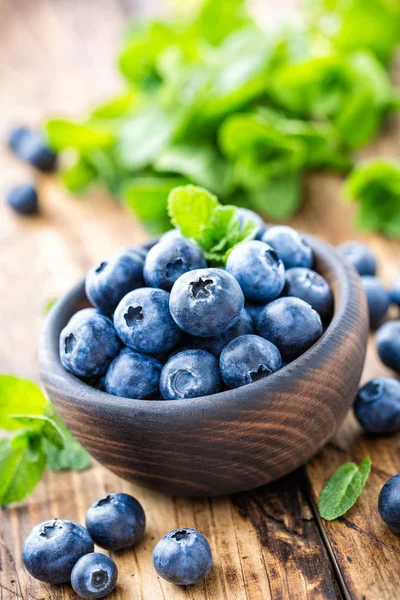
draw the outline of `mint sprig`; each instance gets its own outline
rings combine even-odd
[[[257,227],[249,218],[241,223],[236,206],[224,206],[219,203],[217,197],[203,188],[191,185],[174,188],[169,195],[168,202],[168,211],[172,224],[180,230],[182,234],[194,240],[203,252],[207,260],[217,265],[225,263],[230,252],[237,244],[254,238],[257,232]]]
[[[31,381],[8,375],[0,375],[0,429],[10,432],[9,436],[0,440],[0,506],[20,501],[32,492],[47,467],[53,470],[62,470],[66,469],[81,470],[88,467],[90,463],[90,456],[72,436],[65,426],[51,403],[44,395],[38,386]]]
[[[358,467],[354,462],[349,462],[341,465],[329,479],[321,493],[318,504],[319,513],[321,517],[328,521],[333,520],[343,515],[355,504],[363,489],[369,476],[371,468],[371,461],[369,457],[365,457]]]

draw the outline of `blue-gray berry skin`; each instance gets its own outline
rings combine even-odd
[[[373,379],[360,388],[356,397],[354,408],[355,415],[360,424],[367,432],[379,434],[392,433],[400,431],[400,382],[394,378],[388,377],[378,377]]]
[[[23,184],[11,188],[8,192],[6,198],[8,204],[16,213],[24,215],[33,215],[38,213],[39,207],[37,191],[33,185],[29,184]]]
[[[320,315],[322,320],[326,321],[331,317],[333,308],[333,296],[330,288],[327,282],[321,275],[310,269],[298,267],[286,270],[286,281],[284,291],[285,296],[297,297],[303,300],[312,306]]]
[[[392,288],[390,292],[390,298],[391,302],[399,307],[400,307],[400,275],[398,275],[395,280],[393,284]]]
[[[105,374],[111,362],[120,351],[120,343],[111,320],[94,309],[89,308],[77,312],[70,320],[60,335],[59,349],[61,362],[65,369],[80,377],[88,378],[101,376]]]
[[[274,226],[267,229],[262,238],[262,240],[273,248],[278,253],[279,257],[283,262],[286,269],[297,267],[311,268],[313,263],[313,255],[312,250],[305,238],[297,231],[287,226]]]
[[[250,303],[247,302],[245,305],[245,309],[249,315],[252,321],[253,328],[254,332],[257,329],[258,321],[260,315],[265,305],[254,304]],[[250,333],[252,332],[247,332]]]
[[[156,571],[162,578],[171,583],[179,585],[189,585],[198,583],[206,577],[210,571],[212,566],[212,556],[211,549],[208,542],[204,536],[196,530],[189,528],[182,528],[168,532],[156,545],[153,552],[153,564]]]
[[[241,335],[250,334],[254,332],[253,322],[246,308],[242,310],[239,318],[235,324],[225,330],[222,334],[205,338],[201,337],[190,336],[188,343],[191,348],[205,350],[211,353],[218,358],[220,355],[224,347],[231,341]]]
[[[57,154],[48,147],[42,136],[38,133],[25,127],[21,127],[13,130],[9,137],[9,147],[23,160],[42,172],[51,172],[55,170],[57,165]]]
[[[398,534],[400,534],[400,473],[390,478],[385,484],[381,490],[378,503],[378,510],[381,517],[387,526],[393,531]]]
[[[87,274],[85,282],[85,288],[86,294],[91,303],[101,311],[106,314],[113,313],[118,304],[127,293],[145,285],[143,277],[144,257],[140,249],[130,248],[123,248],[107,259],[97,264],[91,268]]]
[[[384,365],[400,374],[400,320],[384,323],[378,330],[376,334],[376,343],[378,354]]]
[[[24,543],[22,554],[23,563],[28,571],[34,578],[47,583],[58,584],[68,582],[73,568],[77,561],[84,555],[94,551],[93,541],[88,532],[83,526],[72,521],[56,519],[44,522],[34,527]]]
[[[263,219],[255,212],[249,209],[238,207],[237,212],[239,223],[241,231],[245,225],[247,221],[251,221],[257,228],[256,239],[260,239],[264,232],[265,226]]]
[[[79,596],[85,600],[96,600],[104,597],[113,591],[116,586],[118,578],[118,569],[116,564],[109,556],[97,552],[93,552],[84,556],[78,560],[72,571],[71,578],[71,584],[73,589]]]
[[[104,496],[95,501],[88,509],[86,515],[86,526],[92,538],[97,545],[108,550],[119,550],[132,547],[140,542],[144,535],[146,522],[144,510],[141,505],[133,496],[123,493],[112,493]]]
[[[218,366],[218,359],[207,351],[194,349],[192,350],[185,350],[172,356],[163,367],[160,380],[160,390],[162,395],[165,400],[178,400],[205,396],[222,391],[222,382]]]
[[[223,350],[220,357],[220,371],[225,384],[230,388],[236,388],[259,380],[280,369],[282,365],[282,360],[279,350],[272,343],[257,335],[242,335],[229,343]]]
[[[253,240],[252,241],[244,242],[236,246],[229,255],[226,265],[226,269],[230,273],[237,279],[247,301],[264,304],[278,297],[281,293],[284,287],[285,281],[285,271],[283,263],[274,249],[261,241]]]
[[[170,351],[178,342],[181,336],[179,329],[171,316],[169,308],[169,293],[164,290],[153,288],[140,288],[129,293],[123,298],[117,307],[114,316],[114,324],[120,338],[125,345],[136,351],[151,354],[156,354]]]
[[[109,367],[106,374],[104,383],[106,392],[113,395],[134,399],[154,399],[159,398],[159,381],[162,368],[162,364],[157,359],[152,356],[139,353],[128,348],[124,348],[121,352],[112,362]]]
[[[377,263],[375,258],[369,247],[364,243],[356,241],[351,241],[342,244],[337,247],[337,252],[351,263],[360,275],[376,275]]]
[[[147,286],[164,289],[170,291],[176,280],[183,274],[194,269],[205,268],[207,264],[203,254],[199,247],[194,243],[178,234],[165,239],[154,245],[149,251],[147,255],[144,267],[144,276]]]
[[[361,280],[367,299],[370,324],[371,328],[376,328],[381,323],[385,316],[390,305],[390,296],[381,283],[375,276],[362,276]]]
[[[317,341],[321,337],[323,330],[320,315],[308,304],[299,298],[285,297],[273,301],[265,307],[260,316],[258,323],[257,333],[261,336],[270,341],[278,348],[284,361],[290,362],[301,355]]]
[[[194,336],[208,337],[220,334],[227,328],[232,326],[239,318],[244,306],[244,296],[239,284],[233,276],[224,269],[208,268],[191,271],[182,275],[175,283],[171,291],[170,300],[170,309],[172,317],[182,330]]]

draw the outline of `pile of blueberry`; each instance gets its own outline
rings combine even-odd
[[[94,544],[110,551],[117,551],[135,546],[143,538],[145,529],[145,514],[139,502],[130,495],[122,493],[113,493],[102,497],[93,503],[86,513],[86,528],[74,521],[53,519],[40,524],[33,528],[23,547],[22,556],[25,567],[34,578],[52,584],[58,584],[70,582],[75,592],[84,599],[91,600],[102,598],[113,590],[117,584],[118,572],[116,563],[107,555],[94,551]],[[192,528],[182,528],[168,532],[156,545],[153,552],[153,565],[158,574],[167,581],[179,585],[189,585],[197,583],[207,576],[212,566],[212,554],[207,540],[202,534]]]
[[[371,328],[379,326],[375,337],[378,354],[384,365],[400,375],[400,320],[392,320],[380,325],[382,321],[387,315],[389,307],[393,305],[400,308],[400,274],[395,280],[391,290],[387,291],[376,276],[377,268],[377,261],[368,246],[359,242],[349,242],[338,247],[339,252],[351,262],[360,274],[362,283],[367,296]],[[354,408],[356,418],[365,431],[371,434],[388,434],[400,432],[400,381],[392,377],[378,377],[371,380],[361,387],[356,397]],[[383,520],[395,533],[400,533],[400,474],[396,474],[384,485],[379,496],[378,509]]]
[[[9,148],[22,160],[32,167],[41,172],[53,172],[57,166],[57,156],[55,152],[48,147],[43,137],[35,131],[26,127],[20,127],[13,130],[10,135],[8,141]],[[38,193],[35,187],[32,183],[25,183],[12,187],[9,191],[6,199],[9,205],[15,212],[25,215],[32,215],[37,213],[39,209]]]
[[[259,232],[260,239],[241,243],[229,254],[225,269],[209,267],[199,247],[176,230],[167,233],[148,251],[141,248],[126,248],[92,268],[86,276],[86,295],[95,308],[83,309],[73,316],[60,335],[60,359],[66,369],[94,386],[111,394],[134,399],[158,399],[173,400],[198,397],[245,385],[267,376],[301,355],[319,339],[332,314],[333,300],[329,285],[322,276],[312,270],[313,253],[307,241],[296,231],[286,226],[275,226]],[[262,220],[254,213],[240,209],[242,218],[251,218],[260,224]]]

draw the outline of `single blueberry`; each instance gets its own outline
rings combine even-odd
[[[108,556],[97,552],[93,552],[80,558],[73,568],[71,576],[71,584],[74,591],[81,597],[86,600],[96,600],[102,598],[113,591],[116,586],[118,578],[118,571],[117,566],[113,560]]]
[[[159,397],[159,381],[162,368],[162,364],[154,357],[136,352],[126,348],[112,361],[107,371],[105,378],[105,390],[110,394],[127,398],[136,399],[151,399]]]
[[[242,230],[246,224],[247,221],[252,221],[257,228],[256,239],[259,239],[259,235],[261,237],[264,232],[265,226],[263,219],[255,212],[249,209],[238,207],[237,212],[240,228]]]
[[[197,336],[190,336],[188,343],[191,348],[205,350],[211,353],[218,358],[220,355],[224,347],[231,341],[239,336],[246,334],[250,334],[254,332],[253,322],[247,310],[243,309],[238,319],[235,324],[225,330],[222,334],[205,338]]]
[[[176,280],[183,274],[194,269],[205,268],[207,264],[202,252],[198,246],[189,240],[177,235],[165,239],[152,247],[147,255],[144,267],[144,276],[147,286],[164,289],[170,291]]]
[[[212,566],[212,556],[211,549],[207,540],[202,534],[195,530],[190,528],[181,528],[169,532],[158,542],[153,551],[153,564],[155,569],[160,576],[167,581],[179,585],[191,585],[199,582],[207,576]]]
[[[38,213],[39,208],[37,191],[33,185],[29,184],[21,184],[10,189],[6,197],[7,202],[12,209],[16,212],[23,215],[32,215]]]
[[[399,307],[400,307],[400,275],[398,275],[395,280],[393,284],[392,288],[390,292],[390,298],[391,302]]]
[[[281,356],[279,350],[272,343],[257,335],[242,335],[229,343],[223,350],[220,357],[220,371],[225,384],[230,388],[236,388],[256,381],[267,376],[281,368],[282,362]]]
[[[118,304],[127,293],[133,290],[144,286],[143,271],[144,263],[144,258],[139,249],[133,248],[125,248],[115,253],[108,259],[102,261],[90,269],[86,276],[85,285],[86,294],[91,303],[104,313],[109,314],[113,313]]]
[[[111,320],[94,309],[89,308],[77,312],[70,320],[66,326],[61,332],[59,346],[60,360],[65,369],[80,377],[90,378],[104,375],[112,361],[120,350],[120,344]]]
[[[369,314],[370,326],[375,329],[381,322],[385,316],[390,305],[390,298],[388,293],[378,279],[373,276],[362,276],[361,280],[367,299]]]
[[[92,538],[97,545],[108,550],[119,550],[131,547],[139,543],[144,535],[146,522],[144,510],[141,505],[133,496],[123,493],[110,493],[96,500],[88,509],[86,515],[86,526]]]
[[[365,430],[370,433],[392,433],[400,431],[400,382],[393,378],[389,377],[378,377],[373,379],[360,388],[356,397],[354,406],[355,416]]]
[[[164,290],[152,288],[140,288],[127,294],[118,305],[114,315],[114,324],[120,338],[127,346],[136,351],[151,354],[156,354],[169,351],[177,344],[180,338],[180,331],[171,316],[169,308],[169,293]]]
[[[382,519],[389,528],[396,533],[400,535],[400,473],[390,478],[385,484],[381,490],[378,502],[378,510]]]
[[[21,127],[12,131],[9,137],[9,146],[19,157],[37,169],[43,172],[49,172],[54,171],[57,165],[57,154],[49,148],[42,136],[38,133],[25,127]]]
[[[339,245],[337,248],[338,253],[350,262],[358,272],[361,275],[376,275],[377,265],[376,260],[370,249],[366,244],[356,241],[351,241]]]
[[[172,317],[182,330],[194,336],[208,337],[220,334],[227,328],[231,326],[238,320],[244,305],[244,296],[239,284],[235,278],[223,269],[209,268],[191,271],[184,274],[176,281],[171,291],[170,300],[170,309]]]
[[[44,522],[34,527],[23,545],[22,555],[23,563],[30,574],[35,578],[41,581],[54,584],[69,582],[73,566],[84,555],[94,551],[93,541],[86,529],[79,524],[72,521],[56,519]]]
[[[319,313],[323,321],[328,320],[331,316],[333,308],[333,298],[331,290],[326,280],[321,275],[310,269],[299,267],[286,270],[286,282],[283,295],[288,296],[297,297],[305,301],[315,310]]]
[[[229,255],[226,265],[226,270],[237,279],[247,301],[264,304],[278,297],[282,292],[285,282],[285,271],[283,263],[274,249],[269,246],[262,241],[252,240],[237,245]]]
[[[161,373],[160,384],[160,390],[162,395],[165,400],[176,400],[206,396],[221,391],[222,387],[222,383],[219,371],[217,358],[213,355],[203,350],[192,349],[179,352],[170,358],[164,366]]]
[[[400,320],[385,323],[379,328],[376,335],[376,343],[378,354],[384,365],[400,374]]]
[[[321,337],[323,330],[320,315],[308,304],[299,298],[285,297],[273,301],[264,308],[259,318],[257,332],[261,336],[270,341],[278,348],[284,361],[289,362],[298,357],[302,354],[309,348]]]
[[[259,305],[250,303],[246,303],[245,305],[245,309],[250,316],[250,317],[252,321],[253,329],[256,330],[258,324],[258,320],[261,313],[265,305]]]
[[[300,235],[297,231],[287,226],[274,226],[267,229],[262,238],[262,240],[273,248],[278,254],[286,269],[298,267],[312,268],[313,256],[312,250],[304,237]]]

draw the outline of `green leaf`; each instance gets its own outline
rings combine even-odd
[[[26,431],[33,432],[40,434],[56,447],[61,450],[64,448],[64,436],[60,429],[53,419],[44,415],[11,414],[10,413],[9,419],[15,422],[18,428],[22,428]]]
[[[122,190],[122,200],[124,204],[128,208],[141,219],[146,222],[163,222],[167,212],[167,208],[168,196],[172,189],[184,183],[184,180],[179,178],[159,177],[138,177],[126,182]]]
[[[29,436],[24,433],[16,434],[0,441],[0,505],[5,506],[13,502],[22,501],[25,497],[31,493],[39,481],[44,471],[46,463],[46,457],[41,445],[39,436]]]
[[[212,44],[217,45],[232,32],[246,25],[249,21],[247,14],[244,0],[205,0],[199,13],[196,19],[195,26],[198,34],[206,39]]]
[[[321,493],[318,504],[319,513],[321,517],[327,520],[333,520],[345,514],[356,502],[369,476],[371,468],[371,461],[369,457],[365,457],[358,467],[353,461],[346,463],[340,466],[334,474],[330,478]]]
[[[51,145],[55,150],[62,150],[66,148],[73,148],[81,152],[85,152],[96,149],[102,149],[110,147],[114,141],[114,134],[107,128],[99,124],[91,123],[77,123],[64,119],[59,118],[49,120],[45,126],[48,138]]]
[[[80,156],[74,164],[61,172],[61,179],[65,187],[72,193],[78,194],[86,190],[90,184],[97,180],[97,171],[84,156]]]
[[[57,297],[51,297],[53,298],[48,298],[45,302],[43,306],[43,314],[46,315],[50,312],[54,305],[57,303],[58,299]]]
[[[302,179],[300,171],[293,173],[287,173],[287,175],[273,178],[261,188],[251,192],[249,196],[249,202],[252,208],[274,220],[281,221],[287,220],[295,214],[300,207],[302,200]]]
[[[105,119],[107,120],[120,118],[130,111],[136,109],[141,105],[142,101],[140,93],[132,90],[131,90],[94,108],[91,113],[91,117],[98,119]]]
[[[11,375],[0,375],[0,429],[11,431],[19,428],[21,426],[13,419],[9,416],[13,414],[28,414],[32,416],[40,416],[45,413],[49,405],[48,401],[38,386],[31,381],[22,379]]]
[[[218,201],[216,197],[205,189],[191,185],[182,187],[178,187],[172,190],[168,198],[168,211],[172,224],[180,229],[183,235],[197,239],[201,238],[204,228],[208,225],[213,212],[218,205]]]
[[[47,466],[50,470],[57,471],[71,470],[80,471],[87,469],[91,463],[91,458],[89,454],[72,435],[62,421],[57,413],[55,419],[56,424],[63,437],[64,443],[63,449],[59,449],[48,437],[42,442],[47,459]]]

